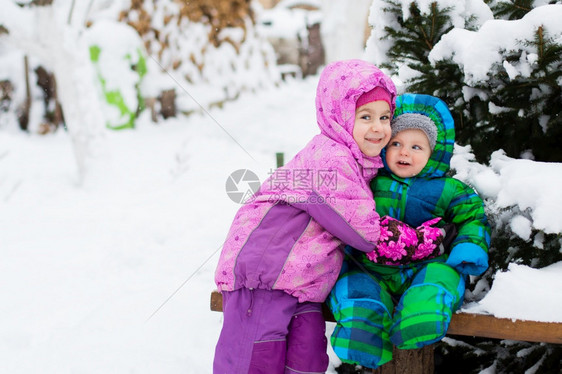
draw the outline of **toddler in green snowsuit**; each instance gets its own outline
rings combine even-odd
[[[442,227],[448,224],[454,224],[458,232],[445,252],[421,240],[413,251],[396,232],[382,233],[378,248],[368,255],[347,247],[346,259],[339,278],[327,301],[337,322],[331,340],[335,352],[343,362],[359,364],[366,367],[375,368],[391,360],[393,344],[402,349],[414,349],[441,340],[446,333],[452,314],[462,305],[466,275],[481,275],[488,268],[488,250],[490,239],[490,229],[485,215],[483,202],[473,189],[456,179],[446,176],[454,144],[454,121],[445,103],[438,98],[419,94],[405,94],[397,98],[395,115],[392,125],[392,137],[382,156],[386,167],[371,183],[378,214],[395,219],[422,230],[427,224]]]

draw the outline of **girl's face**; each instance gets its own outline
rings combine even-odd
[[[374,157],[379,155],[382,150],[387,144],[390,139],[391,133],[390,125],[391,115],[389,104],[386,101],[380,100],[368,103],[356,109],[354,126],[353,131],[353,137],[363,154],[369,157]]]
[[[408,129],[399,132],[391,139],[386,151],[386,161],[389,168],[394,174],[402,178],[412,177],[420,173],[427,163],[431,155],[432,151],[427,137],[423,131],[418,129]]]

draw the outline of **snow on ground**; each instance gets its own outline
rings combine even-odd
[[[228,174],[238,169],[248,168],[264,179],[275,165],[275,152],[286,152],[286,158],[292,157],[316,132],[314,102],[315,80],[285,85],[282,89],[247,95],[237,102],[203,115],[173,119],[158,125],[149,124],[145,116],[137,131],[110,132],[111,162],[103,179],[90,180],[82,187],[78,186],[75,162],[69,138],[63,131],[48,137],[5,132],[0,137],[0,238],[2,257],[0,264],[0,373],[124,373],[210,373],[214,348],[221,325],[221,314],[209,311],[209,294],[214,289],[213,274],[219,251],[238,205],[230,200],[224,190]],[[153,317],[149,317],[185,282],[183,286]],[[237,140],[237,145],[222,128]]]
[[[210,373],[215,344],[221,327],[222,314],[209,311],[209,294],[214,289],[213,274],[220,248],[238,206],[225,193],[225,183],[229,174],[238,169],[251,169],[263,181],[275,166],[275,152],[284,152],[287,161],[318,132],[315,122],[314,96],[317,76],[306,80],[289,82],[277,89],[244,95],[240,100],[205,114],[176,118],[153,126],[144,114],[136,131],[111,132],[108,141],[112,152],[103,178],[90,179],[82,186],[77,185],[78,176],[69,138],[63,131],[44,137],[8,131],[0,133],[0,248],[2,256],[0,264],[0,373]],[[560,291],[551,289],[560,284],[562,272],[559,263],[542,271],[515,265],[498,277],[498,292],[495,285],[478,310],[506,317],[533,319],[548,301],[553,311],[562,309]],[[545,292],[533,294],[535,285],[531,282],[512,282],[524,278],[539,279]],[[506,307],[505,294],[510,294],[512,305]],[[522,302],[529,306],[522,310],[517,303]],[[526,297],[513,297],[523,291]],[[339,361],[332,355],[332,365]]]

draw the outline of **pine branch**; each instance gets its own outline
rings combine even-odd
[[[492,7],[492,9],[495,18],[506,18],[512,20],[520,19],[524,16],[534,8],[534,0],[515,0],[510,3],[502,2]]]
[[[543,31],[543,27],[541,26],[540,25],[537,31],[539,55],[539,59],[542,59],[544,56],[544,46]]]
[[[414,2],[413,1],[410,5],[410,13],[413,14],[416,25],[423,37],[423,40],[429,51],[433,48],[433,46],[428,37],[423,27],[423,21],[421,15],[421,13]],[[432,18],[432,26],[434,23],[435,18],[433,17]],[[434,5],[435,3],[431,4]],[[432,8],[433,10],[433,5]],[[433,11],[432,14],[433,15]]]

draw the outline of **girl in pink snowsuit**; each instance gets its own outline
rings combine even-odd
[[[287,165],[279,169],[263,183],[256,195],[237,212],[224,244],[215,276],[216,285],[223,295],[224,322],[215,353],[214,374],[241,374],[324,373],[328,368],[327,343],[321,307],[338,277],[342,265],[344,244],[366,252],[374,250],[379,237],[379,220],[369,183],[383,164],[379,155],[390,139],[390,121],[393,116],[396,90],[390,78],[373,65],[362,60],[347,60],[329,64],[321,74],[316,93],[317,122],[321,131]]]

